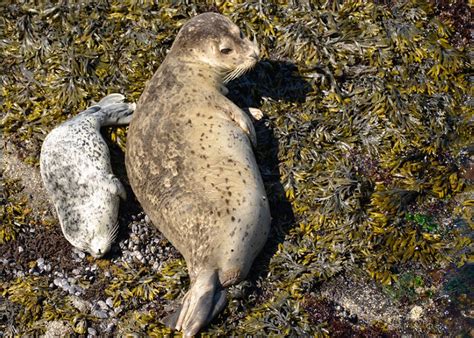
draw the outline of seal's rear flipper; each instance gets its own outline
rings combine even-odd
[[[187,292],[179,309],[164,319],[164,324],[179,331],[182,330],[185,336],[192,336],[198,333],[200,329],[206,325],[223,309],[226,304],[226,294],[225,290],[221,289],[218,280],[217,271],[205,271],[200,273],[191,289]]]
[[[81,113],[81,115],[92,115],[98,117],[100,126],[123,125],[129,124],[131,121],[133,112],[136,106],[135,103],[124,103],[125,96],[121,94],[117,93],[112,93],[103,98],[97,103],[90,107],[88,109]]]
[[[135,103],[113,103],[102,107],[102,108],[98,113],[102,118],[101,126],[120,125],[124,125],[129,124],[132,118],[133,111],[134,111],[136,106]]]
[[[125,100],[125,96],[121,94],[117,93],[114,93],[110,94],[101,99],[97,104],[98,105],[102,107],[104,107],[111,104],[117,103],[121,103]]]

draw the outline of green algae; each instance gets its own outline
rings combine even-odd
[[[3,136],[22,149],[24,162],[37,166],[42,139],[53,127],[111,92],[121,92],[131,101],[137,101],[146,83],[160,64],[182,24],[197,13],[214,9],[228,16],[250,36],[257,36],[263,60],[248,77],[230,85],[231,94],[238,104],[259,106],[266,116],[265,123],[275,140],[263,140],[256,151],[259,162],[270,174],[263,172],[275,222],[269,244],[256,264],[257,275],[240,297],[235,297],[205,334],[326,334],[334,329],[326,325],[315,325],[313,310],[305,301],[322,281],[357,268],[388,287],[400,298],[404,292],[414,298],[415,277],[403,271],[412,268],[430,270],[472,260],[472,239],[466,229],[472,229],[472,197],[462,197],[470,188],[460,171],[462,152],[472,141],[472,87],[469,82],[470,70],[469,47],[453,43],[454,21],[438,17],[433,6],[423,1],[404,1],[389,7],[363,1],[315,2],[311,5],[267,4],[239,1],[186,4],[180,1],[146,2],[44,3],[37,5],[22,1],[1,8],[0,73],[2,112],[0,126]],[[127,305],[116,332],[161,335],[170,332],[157,321],[164,311],[141,310],[145,304],[178,298],[188,285],[183,260],[173,260],[154,275],[146,267],[106,266],[114,277],[102,280],[106,295],[112,297],[115,305]],[[4,282],[2,295],[22,308],[16,323],[26,323],[18,329],[25,333],[43,333],[30,327],[38,321],[60,319],[68,321],[78,334],[85,334],[85,323],[95,320],[69,307],[40,278],[28,277],[23,281]],[[7,182],[5,203],[1,207],[0,244],[15,239],[18,225],[27,223],[28,208],[26,201],[9,198],[20,188]],[[124,151],[126,128],[106,130],[107,137]],[[291,203],[292,219],[283,221],[277,207],[283,201]],[[276,175],[284,190],[281,195],[271,175]],[[272,166],[262,162],[277,156],[277,164]],[[58,303],[56,311],[45,298]]]

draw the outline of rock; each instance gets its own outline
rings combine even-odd
[[[97,334],[97,332],[94,328],[90,327],[87,329],[88,334],[92,336],[96,336]]]
[[[82,313],[87,313],[89,310],[91,306],[92,305],[88,302],[76,296],[70,296],[70,298],[72,305]]]
[[[100,319],[104,319],[108,318],[108,314],[106,312],[99,310],[92,310],[91,313],[91,315],[96,317]]]
[[[97,303],[97,304],[101,309],[106,310],[108,309],[108,305],[106,304],[107,303],[101,300],[100,299]]]
[[[46,331],[44,335],[45,338],[49,338],[64,337],[72,335],[74,332],[72,328],[68,323],[61,321],[52,321],[48,323],[46,327]]]
[[[106,299],[106,304],[111,308],[113,308],[113,299],[110,297]]]
[[[333,278],[322,285],[320,291],[322,296],[333,301],[347,312],[346,317],[351,318],[357,318],[366,322],[381,322],[386,323],[389,329],[398,329],[402,323],[401,319],[404,315],[396,305],[384,294],[382,290],[374,281],[367,279],[359,279],[346,276],[339,276]]]

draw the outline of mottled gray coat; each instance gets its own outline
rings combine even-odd
[[[110,94],[97,104],[91,107],[52,130],[47,136],[42,146],[40,158],[41,176],[57,212],[63,233],[66,238],[72,245],[97,257],[101,257],[109,250],[117,231],[117,220],[119,204],[119,197],[126,198],[125,191],[122,185],[112,172],[108,146],[99,131],[102,126],[121,124],[128,124],[135,105],[122,102],[125,96],[118,94]]]

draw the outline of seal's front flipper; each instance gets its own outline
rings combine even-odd
[[[129,124],[132,118],[132,115],[136,107],[136,103],[114,103],[103,106],[99,113],[102,119],[101,126],[122,125]]]
[[[192,336],[198,333],[200,329],[206,325],[223,309],[226,304],[226,294],[219,284],[218,279],[217,271],[212,270],[199,273],[196,280],[191,288],[184,297],[181,307],[174,313],[167,317],[164,321],[166,325],[179,331],[183,331],[185,336]]]
[[[126,193],[125,189],[122,184],[118,178],[111,174],[109,175],[108,176],[108,180],[109,184],[108,185],[108,189],[112,194],[117,195],[123,199],[124,200],[126,200]]]
[[[257,142],[256,133],[253,125],[252,122],[246,113],[236,106],[232,110],[230,114],[231,119],[237,123],[240,127],[248,136],[250,140],[252,145],[255,147],[257,146]]]

